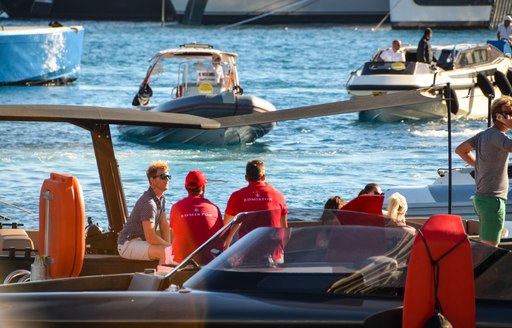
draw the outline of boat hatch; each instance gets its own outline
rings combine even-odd
[[[209,49],[213,49],[213,46],[209,44],[202,44],[191,43],[187,44],[184,44],[180,45],[180,48],[194,48]]]
[[[362,75],[390,74],[395,75],[402,75],[425,74],[430,74],[431,70],[428,64],[417,62],[366,62],[363,68]]]

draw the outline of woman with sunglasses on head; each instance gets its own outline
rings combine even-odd
[[[480,240],[495,247],[500,242],[506,214],[506,203],[509,186],[508,170],[509,154],[512,150],[512,141],[506,134],[507,130],[512,128],[512,97],[503,96],[492,103],[491,110],[493,125],[460,144],[455,151],[466,163],[475,168],[475,174],[476,192],[473,199],[474,208],[479,217],[480,223]]]
[[[171,178],[168,165],[162,161],[151,162],[146,173],[149,184],[149,188],[137,201],[125,225],[119,235],[118,242],[118,252],[124,258],[138,260],[158,260],[160,264],[166,264],[165,249],[171,245],[169,224],[166,218],[165,200],[164,193],[168,188],[168,185]]]

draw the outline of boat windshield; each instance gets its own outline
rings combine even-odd
[[[230,63],[223,60],[215,61],[209,56],[194,58],[160,58],[151,72],[150,84],[154,94],[152,101],[155,103],[161,103],[169,100],[169,94],[173,98],[177,98],[194,95],[205,95],[218,94],[224,91],[228,90],[230,81],[229,74],[231,74]]]
[[[254,292],[280,291],[294,293],[341,293],[355,295],[382,295],[403,296],[409,256],[417,233],[412,227],[385,226],[378,222],[385,222],[384,217],[348,211],[335,211],[334,216],[342,220],[332,220],[330,224],[325,224],[320,219],[324,213],[320,210],[290,210],[290,228],[258,227],[232,243],[231,247],[222,251],[227,235],[239,229],[245,224],[254,224],[254,220],[270,215],[270,212],[252,212],[239,215],[231,225],[232,229],[221,232],[209,242],[210,246],[205,247],[200,251],[210,253],[211,261],[186,282],[184,286],[192,289],[249,291]],[[506,250],[492,247],[476,241],[472,241],[473,261],[477,297],[492,299],[512,299],[512,255]],[[297,220],[295,215],[299,215],[301,219]]]

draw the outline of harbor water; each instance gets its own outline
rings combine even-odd
[[[163,27],[157,22],[119,22],[61,21],[65,25],[83,25],[85,29],[84,46],[80,79],[66,86],[0,87],[0,104],[56,104],[130,108],[132,100],[145,74],[149,58],[157,51],[193,42],[212,44],[215,48],[239,53],[238,66],[241,83],[245,93],[261,97],[273,103],[278,110],[350,99],[344,85],[351,72],[370,59],[377,48],[390,46],[392,39],[401,39],[403,44],[416,44],[422,35],[422,30],[392,30],[387,25],[373,31],[374,26],[242,26],[227,30],[220,26],[194,27],[171,25]],[[245,186],[244,171],[247,159],[261,159],[266,163],[268,181],[284,193],[289,207],[321,207],[330,195],[339,195],[346,200],[352,199],[367,182],[378,182],[384,189],[394,185],[424,185],[432,182],[438,168],[448,167],[447,122],[443,120],[383,124],[358,122],[357,113],[292,121],[280,122],[274,130],[253,144],[233,147],[203,147],[137,144],[123,139],[115,126],[111,127],[114,144],[129,210],[143,191],[149,186],[144,172],[152,160],[166,160],[171,168],[172,179],[167,195],[168,205],[186,196],[183,180],[189,170],[198,169],[205,171],[208,181],[206,196],[223,210],[231,192]],[[12,123],[0,123],[0,213],[24,224],[26,228],[37,228],[39,195],[42,183],[53,171],[75,175],[82,185],[87,215],[105,229],[108,225],[90,136],[86,131],[70,124]],[[431,43],[482,43],[495,38],[495,32],[488,30],[435,30]],[[486,120],[463,120],[453,121],[453,150],[457,144],[486,127]],[[47,21],[31,20],[3,20],[0,25],[47,25]],[[463,162],[454,154],[454,167],[464,166]],[[29,214],[10,205],[29,210]]]

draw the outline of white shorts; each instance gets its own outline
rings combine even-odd
[[[150,244],[146,241],[144,241],[140,238],[136,238],[131,240],[127,240],[123,245],[118,245],[118,251],[120,256],[127,259],[140,260],[147,260],[147,261],[151,260],[149,257],[149,250]]]

